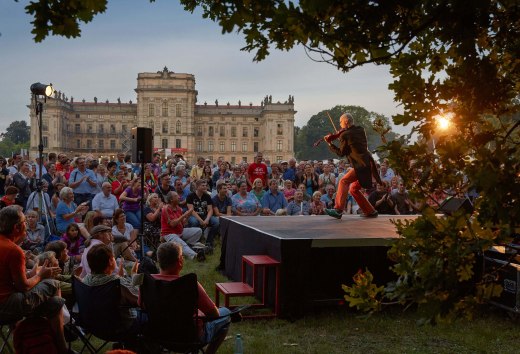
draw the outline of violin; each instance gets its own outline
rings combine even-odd
[[[329,136],[330,142],[339,138],[341,134],[347,130],[347,128],[342,128]],[[319,144],[326,140],[322,137],[314,142],[312,146],[315,147],[319,146]]]

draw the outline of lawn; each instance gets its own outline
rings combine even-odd
[[[231,325],[228,338],[221,348],[221,353],[233,353],[234,337],[238,332],[243,336],[244,353],[511,353],[518,352],[520,345],[519,322],[511,320],[503,311],[490,307],[482,310],[473,321],[459,320],[453,323],[433,326],[428,325],[420,326],[416,324],[419,317],[416,313],[396,308],[372,316],[367,319],[346,306],[311,313],[296,321],[292,322],[280,319],[256,321],[247,320]],[[214,270],[218,262],[221,253],[217,250],[213,255],[209,256],[206,262],[186,261],[183,273],[195,272],[210,296],[214,298],[214,283],[226,281],[226,278]]]

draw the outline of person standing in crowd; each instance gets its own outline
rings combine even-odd
[[[140,229],[141,225],[141,214],[140,203],[142,199],[147,197],[141,194],[141,183],[140,179],[136,178],[131,181],[131,185],[125,189],[125,190],[120,196],[119,201],[122,202],[121,207],[124,211],[127,217],[128,222],[136,229]]]
[[[153,161],[150,165],[150,168],[152,172],[156,179],[162,172],[161,161],[161,155],[158,153],[154,153],[153,156]]]
[[[375,163],[368,149],[366,134],[363,127],[354,125],[354,119],[350,113],[344,113],[340,118],[340,125],[343,131],[339,137],[340,143],[340,148],[336,147],[332,142],[332,133],[323,138],[329,146],[329,149],[341,157],[346,156],[349,160],[353,168],[346,173],[341,179],[338,184],[338,189],[335,201],[335,205],[334,209],[326,209],[326,213],[330,216],[339,219],[341,218],[349,192],[357,202],[363,213],[359,215],[366,217],[377,217],[378,213],[361,192],[361,188],[372,188],[372,178],[376,178],[377,184],[381,182]]]
[[[56,169],[56,165],[53,163],[49,163],[48,166],[47,173],[42,176],[43,180],[47,181],[48,185],[48,192],[49,196],[52,196],[55,192],[55,188],[56,184],[60,183],[64,184],[68,183],[64,176],[63,171],[58,172]]]
[[[263,158],[263,154],[258,151],[255,157],[255,162],[249,165],[247,171],[246,178],[248,185],[248,190],[251,190],[254,186],[254,182],[257,178],[261,179],[264,186],[267,186],[268,178],[268,173],[267,166],[262,162]]]
[[[380,177],[382,181],[387,183],[387,185],[389,185],[393,177],[395,176],[392,170],[388,168],[388,164],[386,162],[382,162],[380,166]]]
[[[20,205],[24,210],[30,195],[35,188],[35,177],[30,165],[28,161],[22,161],[18,166],[19,171],[13,175],[13,185],[18,188],[19,192],[16,198],[16,204]]]
[[[78,157],[76,160],[76,168],[71,174],[69,180],[69,187],[73,189],[74,193],[74,200],[77,205],[84,203],[90,205],[91,201],[95,194],[95,191],[97,187],[97,179],[95,173],[91,170],[86,168],[86,161],[84,157]]]
[[[372,205],[378,212],[380,214],[384,214],[395,215],[395,204],[391,196],[391,194],[388,190],[388,186],[387,182],[383,180],[382,183],[377,183],[376,190],[371,193],[368,198],[369,201]]]

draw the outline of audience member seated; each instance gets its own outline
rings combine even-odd
[[[313,215],[324,215],[325,213],[325,207],[326,209],[325,203],[321,201],[321,199],[322,195],[320,191],[315,191],[312,197],[312,201],[310,203],[311,210],[310,214]]]
[[[202,235],[202,231],[199,227],[187,228],[183,227],[187,222],[188,218],[193,214],[193,209],[188,209],[184,214],[178,204],[178,193],[171,191],[166,196],[168,203],[163,207],[161,215],[161,239],[166,242],[178,243],[182,248],[186,256],[191,259],[196,258],[201,261],[205,260],[205,252],[204,248],[198,248],[196,253],[189,245],[196,246]]]
[[[112,182],[112,194],[115,196],[119,204],[119,200],[120,196],[130,184],[130,183],[126,178],[125,173],[126,172],[121,169],[116,172],[116,180]]]
[[[116,209],[113,216],[113,222],[112,231],[114,246],[114,252],[116,257],[122,256],[126,261],[136,262],[137,260],[135,253],[138,245],[137,242],[133,242],[137,237],[138,231],[134,229],[132,225],[126,222],[126,217],[125,212],[121,209]]]
[[[293,201],[296,190],[293,186],[293,182],[290,180],[285,180],[284,183],[284,187],[283,192],[286,199],[289,202]]]
[[[45,247],[45,251],[50,251],[54,252],[58,261],[58,264],[61,270],[61,281],[66,277],[70,278],[74,271],[74,265],[75,263],[73,259],[69,257],[68,252],[67,246],[65,242],[60,240],[55,240],[57,241],[52,241],[48,243]],[[76,263],[79,265],[79,262]]]
[[[263,196],[265,195],[266,191],[264,188],[264,186],[263,181],[259,178],[258,178],[253,181],[253,187],[249,193],[256,197],[259,203],[261,204]]]
[[[336,178],[332,170],[332,168],[328,163],[323,165],[323,173],[319,175],[319,181],[318,179],[319,184],[319,188],[322,193],[325,193],[326,191],[325,187],[330,184],[335,185],[336,179]]]
[[[252,191],[248,193],[247,188],[247,183],[244,181],[240,181],[238,187],[238,193],[232,196],[232,210],[235,215],[240,216],[250,216],[259,215],[262,209],[259,201],[252,192]],[[260,179],[257,179],[260,184],[262,183]]]
[[[279,192],[278,187],[278,183],[275,181],[269,181],[269,190],[262,198],[262,202],[261,202],[263,210],[262,211],[262,215],[279,215],[284,213],[282,210],[286,209],[288,205],[283,193]]]
[[[45,316],[49,321],[59,353],[67,353],[67,348],[63,332],[63,311],[64,299],[60,297],[59,281],[52,279],[61,272],[60,267],[50,267],[46,261],[42,266],[35,265],[28,273],[25,266],[25,253],[18,245],[26,235],[26,220],[21,208],[13,205],[0,210],[0,317],[5,321],[20,319],[25,316],[33,315]]]
[[[94,245],[104,244],[108,246],[112,246],[113,238],[112,234],[112,230],[110,227],[103,225],[99,225],[94,227],[91,232],[90,238],[85,241],[85,249],[81,257],[81,261],[80,266],[82,270],[80,277],[81,279],[86,275],[91,273],[87,258],[88,253],[92,247],[96,246]]]
[[[399,181],[397,190],[393,190],[391,194],[392,199],[395,201],[395,208],[396,214],[401,215],[413,214],[416,210],[414,203],[410,199],[408,193],[406,190],[403,182]]]
[[[311,213],[311,206],[309,202],[303,200],[303,192],[298,190],[295,194],[294,200],[289,203],[287,207],[287,215],[291,216],[292,215],[310,215]]]
[[[300,183],[302,184],[299,184],[297,190],[299,190],[303,192],[304,196],[304,200],[307,201],[311,201],[312,198],[311,195],[307,194],[307,190],[304,184]]]
[[[102,185],[102,191],[95,195],[92,201],[92,210],[101,212],[102,215],[106,218],[112,218],[114,212],[119,206],[117,198],[112,194],[112,184],[109,182],[104,182]]]
[[[16,197],[19,191],[18,187],[13,186],[9,186],[5,188],[5,195],[0,198],[0,209],[2,209],[6,207],[6,206],[15,205],[16,201]]]
[[[90,286],[98,286],[103,285],[116,279],[119,279],[121,284],[120,312],[122,325],[121,332],[128,332],[139,333],[141,324],[137,316],[136,310],[130,307],[138,307],[138,289],[132,285],[129,279],[122,277],[123,271],[123,262],[119,263],[119,274],[114,274],[118,267],[112,249],[108,246],[104,244],[97,244],[90,249],[87,256],[88,264],[91,272],[82,279],[83,283]],[[135,263],[132,269],[132,275],[137,274],[138,263]]]
[[[77,206],[74,202],[74,195],[72,189],[68,187],[63,187],[60,192],[60,201],[56,209],[56,225],[58,233],[62,234],[66,232],[67,226],[72,223],[75,222],[75,218],[80,216],[88,211],[88,205],[81,205]]]
[[[161,215],[162,209],[164,205],[156,193],[149,193],[144,210],[144,232],[145,236],[149,237],[154,243],[154,246],[158,244],[160,238],[161,228]]]
[[[45,240],[45,229],[43,225],[38,222],[39,216],[37,212],[33,210],[29,210],[26,214],[27,224],[27,235],[23,242],[21,246],[23,250],[28,250],[36,254],[38,254],[43,251]]]
[[[335,200],[335,187],[333,184],[330,184],[326,185],[325,190],[326,194],[323,194],[320,199],[325,205],[326,208],[330,209],[334,208]]]
[[[174,191],[178,193],[179,199],[179,205],[183,210],[184,213],[187,209],[187,205],[186,200],[188,196],[191,192],[188,188],[184,188],[184,184],[183,184],[182,180],[178,179],[174,182]]]
[[[217,217],[213,216],[213,203],[211,198],[207,191],[207,184],[205,180],[200,179],[195,182],[196,190],[187,197],[187,203],[188,209],[193,211],[188,220],[188,225],[191,227],[199,227],[203,229],[209,229],[206,240],[206,247],[213,248],[214,244],[213,244],[216,233],[219,231],[219,221]]]
[[[122,204],[121,207],[125,213],[128,222],[132,225],[134,229],[140,229],[141,225],[141,217],[140,202],[143,197],[141,193],[141,181],[137,178],[132,181],[130,186],[124,190],[124,192],[120,195],[119,200]]]
[[[217,194],[212,198],[214,215],[219,218],[222,215],[226,215],[231,216],[232,203],[231,199],[228,195],[227,185],[224,180],[219,180],[217,183]]]
[[[377,211],[378,213],[384,215],[384,214],[395,215],[395,204],[391,196],[390,192],[388,192],[388,183],[383,180],[381,184],[377,183],[376,190],[369,195],[368,200]]]
[[[155,192],[159,197],[163,203],[167,203],[165,197],[169,192],[174,190],[174,187],[170,186],[170,176],[166,173],[164,173],[159,176],[159,184],[155,190]],[[181,183],[182,185],[182,180]]]
[[[61,239],[67,246],[68,252],[68,256],[74,259],[74,261],[79,262],[81,261],[81,256],[84,250],[84,244],[85,240],[83,236],[81,235],[79,225],[74,223],[68,225],[66,231],[63,235]]]
[[[230,322],[229,311],[226,307],[217,308],[200,283],[198,285],[198,306],[199,316],[209,318],[223,316],[225,317],[204,323],[201,321],[198,326],[200,339],[204,342],[208,344],[204,353],[211,354],[216,353],[226,336],[229,328]],[[160,273],[152,275],[155,279],[169,281],[173,281],[179,278],[184,264],[183,251],[180,245],[171,242],[161,244],[157,252],[157,256],[160,270]]]

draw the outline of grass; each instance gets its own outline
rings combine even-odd
[[[514,321],[502,311],[495,308],[485,308],[474,321],[459,320],[453,323],[433,326],[428,325],[420,326],[416,324],[419,319],[418,315],[412,311],[403,312],[400,308],[394,308],[367,318],[345,306],[311,313],[294,322],[281,319],[265,320],[246,320],[231,325],[228,335],[219,352],[224,353],[233,353],[235,335],[240,333],[243,339],[244,352],[264,354],[315,353],[430,353],[516,353],[520,345],[519,326],[518,321]],[[224,282],[229,280],[214,270],[219,261],[220,252],[218,248],[204,263],[186,260],[182,274],[195,272],[210,297],[214,299],[215,282]],[[240,302],[248,302],[248,298],[242,298]],[[73,346],[79,350],[79,341]]]
[[[237,333],[241,333],[245,353],[393,353],[517,353],[520,346],[519,325],[503,312],[495,308],[485,308],[474,321],[459,320],[453,323],[421,326],[416,324],[419,319],[418,315],[412,311],[405,312],[397,308],[365,318],[346,306],[311,313],[293,323],[282,319],[247,321],[231,324],[227,339],[222,346],[220,352],[233,354],[234,338]],[[220,259],[219,249],[204,262],[186,261],[183,273],[195,272],[211,298],[214,298],[214,283],[229,280],[214,270]]]

